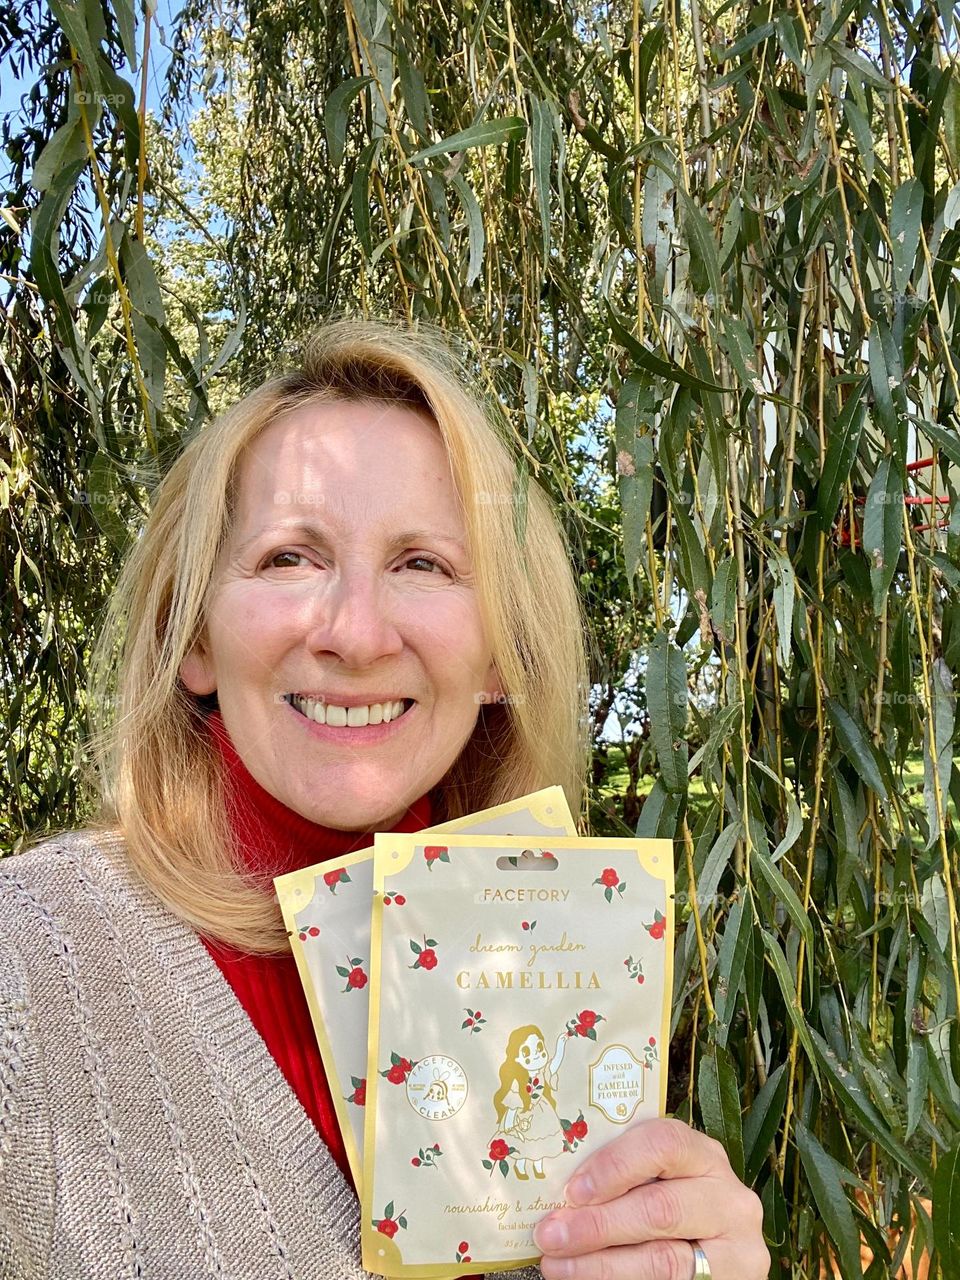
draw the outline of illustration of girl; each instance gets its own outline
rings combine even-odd
[[[567,1036],[561,1031],[552,1060],[550,1060],[542,1031],[533,1024],[515,1029],[508,1038],[504,1060],[499,1070],[500,1086],[493,1099],[499,1127],[493,1139],[501,1138],[514,1148],[514,1171],[518,1179],[528,1180],[527,1161],[531,1161],[535,1178],[544,1178],[543,1162],[564,1152],[564,1138],[556,1108],[553,1090],[564,1054]]]

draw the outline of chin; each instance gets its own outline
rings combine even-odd
[[[368,832],[378,830],[385,830],[394,825],[404,810],[391,809],[386,811],[382,806],[358,803],[354,805],[341,805],[317,809],[314,805],[300,810],[309,820],[334,830],[348,832]]]

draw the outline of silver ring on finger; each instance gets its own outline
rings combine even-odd
[[[702,1247],[696,1241],[690,1241],[693,1250],[694,1260],[694,1265],[693,1280],[712,1280],[712,1273],[709,1261]]]

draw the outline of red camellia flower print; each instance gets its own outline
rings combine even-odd
[[[436,966],[438,961],[435,949],[437,941],[423,936],[423,947],[411,938],[410,947],[416,958],[410,968],[416,969],[433,970]]]
[[[380,1075],[392,1084],[403,1084],[415,1063],[408,1059],[400,1057],[397,1053],[391,1051],[389,1068],[380,1071]]]
[[[466,1017],[461,1024],[461,1030],[466,1029],[472,1033],[479,1033],[486,1022],[480,1010],[473,1010],[465,1008]]]
[[[594,880],[593,884],[603,886],[604,896],[607,902],[612,902],[614,893],[622,897],[627,886],[626,881],[622,881],[615,868],[609,867],[603,870],[598,878]]]
[[[424,857],[429,869],[432,870],[434,862],[440,862],[449,863],[450,860],[447,846],[424,846]]]
[[[588,1135],[588,1126],[581,1110],[574,1121],[560,1119],[566,1149],[573,1152]]]
[[[358,957],[348,957],[346,966],[336,966],[337,973],[344,979],[346,984],[343,990],[345,992],[362,989],[366,984],[368,980],[367,976],[362,967],[362,959]]]
[[[391,1239],[396,1235],[398,1229],[407,1230],[407,1222],[403,1212],[395,1214],[394,1202],[390,1201],[386,1206],[382,1218],[373,1222],[374,1227],[378,1232]]]
[[[365,1106],[366,1078],[351,1077],[351,1081],[354,1091],[347,1099],[349,1101],[358,1106]]]
[[[429,1146],[425,1148],[420,1148],[417,1155],[411,1159],[410,1163],[415,1168],[438,1168],[437,1162],[442,1153],[438,1143],[433,1146]]]
[[[496,1138],[490,1142],[488,1156],[480,1162],[492,1177],[494,1170],[498,1170],[503,1177],[507,1177],[510,1168],[508,1157],[516,1155],[516,1149],[502,1139]]]
[[[456,1256],[457,1263],[470,1262],[471,1260],[469,1253],[469,1243],[466,1241],[461,1241],[457,1247]]]
[[[665,932],[666,922],[664,915],[657,910],[655,910],[653,923],[643,925],[653,940],[661,940],[664,936]]]
[[[605,1020],[604,1016],[590,1009],[586,1009],[579,1012],[575,1018],[569,1020],[566,1025],[566,1033],[568,1037],[577,1036],[588,1038],[596,1042],[597,1037],[596,1025]]]
[[[350,883],[350,877],[346,870],[344,868],[331,870],[323,874],[323,879],[331,893],[335,893],[338,884],[345,883]]]

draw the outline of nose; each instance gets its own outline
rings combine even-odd
[[[361,669],[369,667],[380,659],[402,652],[403,641],[390,607],[389,593],[382,578],[360,566],[343,566],[313,595],[307,635],[307,646],[314,655],[333,654],[347,667]]]

